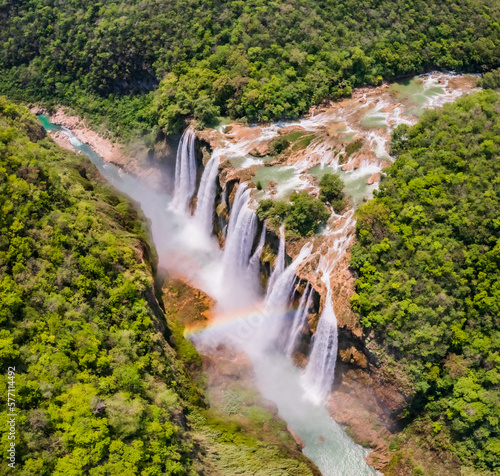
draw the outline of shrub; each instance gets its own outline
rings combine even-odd
[[[494,70],[483,75],[483,76],[478,82],[480,87],[487,89],[500,89],[500,68]]]
[[[273,141],[270,147],[270,154],[273,155],[278,155],[282,152],[289,147],[290,143],[287,137],[281,136],[280,136]]]
[[[350,157],[352,154],[359,150],[362,146],[362,141],[358,139],[358,140],[355,141],[348,144],[345,148],[345,154],[346,158]]]
[[[270,199],[264,200],[260,202],[257,212],[260,219],[267,220],[269,225],[275,229],[284,223],[286,231],[293,235],[304,236],[311,236],[316,230],[319,224],[326,221],[329,217],[330,213],[321,200],[317,199],[305,192],[296,192],[290,197],[290,202],[282,201],[274,201]]]
[[[315,231],[319,224],[326,221],[331,215],[321,200],[317,199],[305,192],[295,192],[291,198],[291,206],[288,214],[285,220],[285,227],[292,232],[301,236],[311,236]]]
[[[345,208],[346,204],[342,191],[344,187],[344,184],[340,177],[334,174],[325,174],[320,180],[319,184],[320,186],[320,199],[324,202],[330,203],[335,212],[338,213]]]

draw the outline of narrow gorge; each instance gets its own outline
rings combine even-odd
[[[159,267],[170,276],[180,278],[214,299],[205,321],[185,324],[185,334],[202,355],[232,358],[241,353],[251,360],[256,384],[263,397],[273,402],[307,457],[312,460],[324,476],[375,475],[390,463],[390,433],[398,429],[407,396],[405,388],[395,385],[390,373],[375,357],[374,347],[351,308],[350,299],[354,292],[354,278],[348,264],[355,231],[355,209],[373,195],[385,167],[390,164],[389,145],[391,133],[398,124],[414,124],[425,109],[438,107],[476,89],[475,77],[436,73],[378,87],[355,90],[352,98],[315,109],[298,121],[252,126],[235,122],[200,131],[188,124],[178,143],[173,184],[152,185],[136,171],[127,171],[105,161],[66,128],[52,124],[47,116],[40,117],[47,130],[65,134],[72,146],[89,157],[109,183],[138,203],[150,221],[152,237],[159,256]],[[261,214],[262,203],[288,203],[297,191],[316,199],[320,194],[319,180],[332,173],[342,178],[344,198],[340,211],[327,201],[328,215],[316,233],[294,234],[286,220],[283,224]],[[305,221],[298,204],[296,221]]]

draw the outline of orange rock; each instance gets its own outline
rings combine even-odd
[[[253,149],[249,152],[251,156],[259,157],[263,157],[267,155],[269,155],[271,141],[262,141],[257,143]]]
[[[381,176],[381,174],[380,173],[376,173],[372,175],[366,180],[366,184],[371,185],[377,182],[380,182]]]

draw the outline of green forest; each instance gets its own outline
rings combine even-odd
[[[278,118],[294,118],[307,111],[311,105],[350,94],[355,86],[380,84],[382,80],[434,69],[481,72],[500,66],[500,5],[494,0],[448,0],[437,2],[392,0],[340,1],[297,0],[265,2],[261,0],[236,1],[150,0],[111,1],[75,0],[0,0],[0,92],[16,99],[66,105],[87,116],[96,125],[106,124],[107,129],[126,139],[132,135],[160,129],[167,133],[178,130],[187,116],[210,124],[218,115],[263,122]]]
[[[267,227],[278,234],[280,225],[284,225],[287,238],[310,237],[323,225],[327,222],[332,212],[339,213],[345,208],[347,202],[342,191],[344,187],[343,181],[336,174],[325,174],[319,182],[320,193],[318,199],[306,192],[295,192],[287,199],[280,200],[264,199],[260,201],[257,210],[257,215],[261,220],[266,222]]]
[[[6,387],[7,366],[16,367],[16,404],[19,408],[17,457],[25,475],[78,475],[91,468],[100,468],[88,474],[133,474],[148,468],[148,474],[188,474],[192,463],[192,442],[173,416],[183,410],[182,402],[199,398],[191,393],[189,381],[168,350],[165,323],[160,320],[161,311],[147,303],[156,301],[152,288],[152,268],[156,259],[149,245],[145,226],[127,200],[96,179],[97,171],[77,156],[62,150],[44,135],[34,116],[0,98],[0,202],[2,210],[0,255],[1,301],[1,386]],[[5,425],[1,427],[2,440],[6,447]]]
[[[500,134],[500,96],[491,89],[464,98],[439,110],[427,111],[416,126],[400,125],[393,134],[391,148],[397,159],[388,169],[374,198],[357,211],[357,243],[352,250],[351,266],[357,271],[356,292],[352,299],[352,306],[360,315],[366,334],[380,345],[376,356],[389,364],[398,378],[414,392],[407,408],[407,420],[419,419],[431,425],[436,450],[453,451],[465,462],[500,474]]]
[[[349,262],[356,281],[351,306],[361,322],[368,355],[392,377],[408,398],[401,422],[403,436],[420,423],[434,455],[451,455],[472,472],[460,476],[500,475],[500,92],[500,32],[500,2],[493,0],[445,0],[439,1],[357,0],[231,0],[0,0],[0,387],[8,388],[8,367],[16,368],[17,441],[18,474],[25,476],[184,475],[257,474],[310,476],[319,474],[312,463],[304,457],[275,409],[264,408],[256,395],[236,382],[222,399],[226,410],[211,407],[203,359],[183,336],[184,326],[207,310],[185,308],[181,323],[177,298],[199,293],[186,284],[160,282],[149,226],[138,206],[107,184],[87,159],[58,147],[23,105],[38,105],[52,112],[64,105],[105,137],[125,143],[145,142],[156,161],[154,145],[172,141],[191,119],[196,130],[234,120],[246,124],[298,118],[313,106],[350,96],[355,88],[436,70],[482,74],[477,85],[485,89],[438,109],[425,112],[415,126],[399,125],[391,136],[392,165],[383,171],[379,190],[356,211],[356,239]],[[338,176],[326,173],[317,183],[319,194],[297,190],[285,200],[261,199],[256,214],[275,235],[283,224],[290,243],[320,233],[334,214],[340,214],[353,204]],[[293,149],[292,133],[272,141],[269,153],[277,162]],[[360,139],[345,145],[345,159],[363,145]],[[0,392],[2,420],[7,420],[6,392]],[[0,426],[3,448],[9,445],[7,426]],[[8,474],[7,459],[0,459],[0,473]],[[311,143],[312,133],[300,138]]]
[[[277,475],[313,476],[311,466],[299,452],[291,452],[292,443],[283,422],[245,397],[245,410],[236,422],[230,414],[217,415],[207,404],[200,364],[201,359],[192,345],[183,338],[183,328],[177,320],[178,304],[172,298],[166,311],[155,293],[156,253],[149,242],[149,231],[142,216],[130,202],[107,185],[89,161],[56,145],[45,133],[34,115],[0,97],[0,376],[1,420],[7,422],[8,367],[15,367],[16,441],[16,467],[12,471],[5,456],[0,460],[0,473],[28,476],[169,475],[234,474],[235,466],[249,473],[262,463]],[[0,439],[5,450],[8,446],[8,425],[0,425]],[[195,311],[187,311],[192,320]]]

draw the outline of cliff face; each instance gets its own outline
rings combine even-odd
[[[393,434],[402,428],[403,411],[412,390],[402,386],[390,373],[390,368],[376,358],[359,321],[358,317],[353,313],[350,304],[350,298],[354,293],[354,277],[348,267],[350,255],[348,250],[341,259],[341,270],[332,278],[333,302],[339,325],[339,337],[338,356],[333,390],[327,402],[327,407],[331,415],[337,422],[346,426],[346,431],[359,443],[372,449],[367,459],[368,463],[377,469],[382,470],[391,462],[393,455],[389,448]]]
[[[267,472],[281,476],[292,474],[299,476],[321,476],[315,465],[302,454],[299,441],[295,440],[278,414],[276,406],[261,396],[257,389],[252,364],[246,354],[227,344],[221,344],[215,347],[202,346],[202,356],[182,335],[193,326],[206,325],[211,319],[211,309],[214,303],[207,295],[179,279],[167,277],[162,284],[163,302],[168,323],[172,330],[170,341],[203,389],[207,405],[205,409],[196,409],[190,420],[193,437],[199,447],[203,449],[203,465],[198,468],[199,474],[212,475],[255,474],[265,468]]]
[[[292,356],[295,365],[305,368],[311,349],[311,343],[327,297],[327,289],[321,272],[317,272],[321,256],[328,257],[333,306],[338,322],[339,335],[337,365],[333,390],[327,402],[327,408],[336,421],[346,426],[348,433],[358,442],[373,449],[367,461],[377,469],[382,469],[392,460],[392,454],[388,449],[393,432],[399,430],[402,411],[411,392],[392,377],[383,364],[376,359],[369,345],[358,318],[351,310],[350,299],[354,292],[354,278],[349,268],[350,248],[354,239],[354,222],[352,212],[334,221],[329,232],[310,238],[287,240],[286,249],[288,264],[296,257],[304,244],[311,240],[313,245],[312,257],[300,266],[296,272],[299,279],[293,297],[296,308],[308,283],[312,288],[312,301],[307,317],[307,324]],[[225,227],[228,223],[235,194],[240,182],[246,182],[251,188],[256,166],[242,169],[233,168],[227,161],[221,163],[216,185],[216,215],[214,223],[214,231],[223,247]],[[279,235],[273,230],[267,229],[265,245],[261,258],[261,283],[265,287],[279,248]],[[222,140],[220,132],[204,132],[198,134],[200,146],[207,149],[219,147]],[[237,128],[230,132],[234,135],[241,134],[241,129]],[[256,242],[260,234],[263,223],[259,223]],[[257,151],[253,149],[252,154],[257,155]]]

